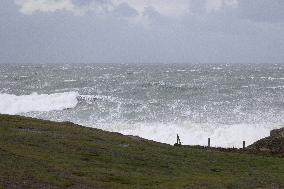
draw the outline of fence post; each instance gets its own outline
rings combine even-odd
[[[208,147],[210,147],[210,138],[208,138]]]
[[[243,149],[245,149],[245,141],[243,141]]]

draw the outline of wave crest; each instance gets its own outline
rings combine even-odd
[[[9,114],[13,115],[23,113],[38,111],[45,111],[62,110],[76,107],[76,106],[78,102],[77,98],[80,94],[77,92],[63,92],[65,93],[43,94],[33,93],[29,95],[24,95],[18,96],[11,94],[0,94],[0,113],[5,114]]]
[[[151,140],[169,144],[174,144],[176,141],[176,134],[179,134],[182,144],[187,145],[199,145],[206,146],[208,138],[211,138],[211,145],[214,147],[233,147],[242,148],[242,141],[246,141],[246,144],[249,145],[258,140],[265,137],[269,136],[270,130],[282,127],[277,124],[272,124],[268,125],[264,124],[239,124],[229,125],[215,124],[217,125],[206,123],[208,124],[203,124],[193,123],[188,121],[177,123],[160,123],[162,122],[138,123],[131,124],[125,123],[98,123],[94,125],[94,121],[83,124],[90,127],[94,127],[113,132],[118,132],[127,135],[139,136],[140,137]]]

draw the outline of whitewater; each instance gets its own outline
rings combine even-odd
[[[67,92],[65,93],[43,94],[31,93],[33,94],[27,95],[23,95],[19,96],[7,94],[0,94],[0,112],[3,114],[8,114],[13,115],[22,113],[26,113],[36,111],[44,111],[63,110],[69,108],[73,108],[77,105],[77,101],[76,97],[78,96],[78,92]]]
[[[203,65],[181,64],[97,64],[91,65],[81,64],[47,65],[40,64],[36,65],[0,65],[0,114],[20,115],[56,121],[70,121],[82,125],[120,133],[128,135],[135,135],[152,140],[170,144],[174,143],[176,139],[176,133],[180,135],[183,144],[198,145],[206,145],[207,138],[211,138],[212,146],[233,147],[241,147],[244,139],[248,145],[259,139],[268,136],[271,129],[279,128],[284,126],[284,77],[283,64],[233,64]]]

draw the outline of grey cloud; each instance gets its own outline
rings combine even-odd
[[[156,9],[150,6],[149,7],[145,7],[143,12],[143,16],[147,17],[151,19],[158,19],[162,17],[161,13],[160,15],[159,12],[155,10]]]
[[[207,12],[204,8],[204,1],[194,0],[195,4],[188,8],[196,10],[195,11],[175,16],[170,16],[173,10],[158,10],[158,4],[140,9],[137,16],[138,5],[131,2],[127,4],[114,4],[109,0],[71,0],[75,5],[84,8],[96,1],[100,5],[112,6],[108,13],[100,15],[92,11],[80,16],[75,16],[67,11],[59,11],[28,15],[19,13],[18,7],[10,0],[3,0],[0,4],[0,63],[14,62],[19,63],[51,63],[55,62],[59,63],[88,62],[86,63],[103,62],[205,62],[211,63],[222,62],[284,62],[284,26],[279,23],[283,17],[274,3],[272,8],[276,13],[269,12],[264,15],[257,16],[264,5],[248,3],[250,1],[260,2],[265,0],[242,0],[237,8],[233,7],[224,7],[217,11]],[[139,22],[149,22],[149,29]],[[130,24],[128,20],[134,20],[135,24]],[[248,11],[255,12],[249,15]],[[127,19],[116,19],[122,17]]]
[[[93,2],[95,0],[72,0],[72,1],[75,5],[82,6],[86,6]],[[99,0],[98,2],[100,2]],[[104,2],[103,0],[102,2]]]
[[[261,22],[284,22],[284,1],[282,0],[239,0],[239,14],[241,18],[249,19],[254,21]]]
[[[74,4],[81,5],[86,5],[91,3],[94,2],[101,4],[105,4],[108,3],[109,4],[113,1],[109,0],[71,0]]]
[[[197,14],[201,14],[205,12],[205,8],[206,0],[191,0],[191,9],[192,13]]]
[[[116,7],[114,8],[113,13],[117,16],[130,17],[134,17],[138,15],[138,13],[135,9],[131,7],[126,3],[122,3],[120,4]]]

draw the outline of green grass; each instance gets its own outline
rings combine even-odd
[[[71,123],[58,123],[17,116],[0,115],[0,188],[160,188],[164,189],[185,188],[284,188],[284,158],[272,156],[229,152],[222,152],[214,150],[185,147],[174,147],[169,145],[148,141],[135,140],[117,133],[106,132],[101,130],[82,127]]]

